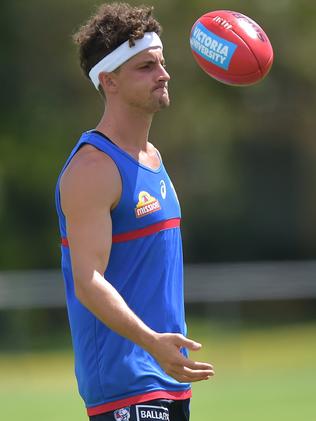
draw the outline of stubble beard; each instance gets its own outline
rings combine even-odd
[[[137,109],[141,110],[147,114],[154,114],[159,111],[166,108],[170,105],[170,100],[168,91],[165,91],[167,92],[162,95],[160,95],[158,99],[157,96],[153,95],[145,101],[143,100],[133,100],[129,101],[130,106],[134,108],[139,108]]]
[[[153,112],[157,112],[170,106],[170,100],[168,91],[165,92],[167,93],[159,97],[158,102],[157,99],[155,99],[151,102],[153,102],[152,107],[155,111]]]
[[[170,103],[169,97],[168,100],[163,99],[159,99],[158,107],[157,112],[166,108],[169,107]]]

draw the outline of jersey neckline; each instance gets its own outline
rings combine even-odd
[[[90,133],[94,133],[100,136],[107,141],[117,149],[124,155],[137,165],[143,168],[144,169],[154,173],[159,173],[161,170],[163,166],[162,161],[160,154],[156,148],[155,147],[156,151],[160,164],[158,168],[154,169],[141,163],[135,159],[132,155],[125,151],[116,144],[108,137],[103,133],[98,130],[94,129],[91,130],[87,132]]]

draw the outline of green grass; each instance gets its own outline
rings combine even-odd
[[[216,376],[211,381],[194,384],[193,389],[194,393],[192,401],[192,421],[207,420],[226,421],[230,420],[251,421],[316,421],[316,324],[272,328],[261,330],[251,329],[238,331],[232,334],[215,331],[209,328],[208,341],[204,332],[199,333],[207,346],[200,352],[199,359],[214,362],[216,370]]]
[[[203,348],[199,353],[190,355],[192,358],[213,362],[216,369],[216,376],[211,380],[193,384],[192,412],[191,421],[298,421],[316,421],[316,324],[304,324],[262,329],[249,328],[233,329],[226,326],[203,321],[190,322],[190,337],[203,342]],[[83,403],[78,395],[73,373],[72,353],[68,350],[11,355],[7,353],[0,354],[0,393],[1,419],[9,421],[80,421],[87,420]]]

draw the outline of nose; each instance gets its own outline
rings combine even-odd
[[[169,74],[164,66],[160,64],[159,67],[159,75],[158,79],[159,81],[163,81],[168,82],[170,79],[171,78]]]

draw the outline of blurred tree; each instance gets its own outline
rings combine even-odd
[[[316,258],[316,240],[315,157],[316,61],[314,50],[316,5],[308,0],[244,1],[240,5],[231,0],[225,2],[225,9],[235,9],[252,17],[265,28],[271,39],[275,52],[275,62],[269,76],[259,85],[246,88],[232,88],[214,81],[200,70],[192,59],[188,40],[191,26],[199,16],[208,11],[223,8],[223,1],[144,1],[155,6],[156,15],[164,27],[165,56],[172,79],[170,83],[172,102],[170,109],[156,116],[150,138],[160,149],[182,202],[186,261],[211,261]],[[71,34],[95,10],[92,2],[77,0],[47,2],[15,0],[2,4],[1,46],[2,56],[0,192],[0,227],[3,240],[0,246],[0,265],[1,269],[54,267],[59,265],[59,240],[54,205],[54,189],[57,176],[66,157],[82,131],[94,127],[103,110],[102,101],[80,71],[76,52],[71,40]]]

